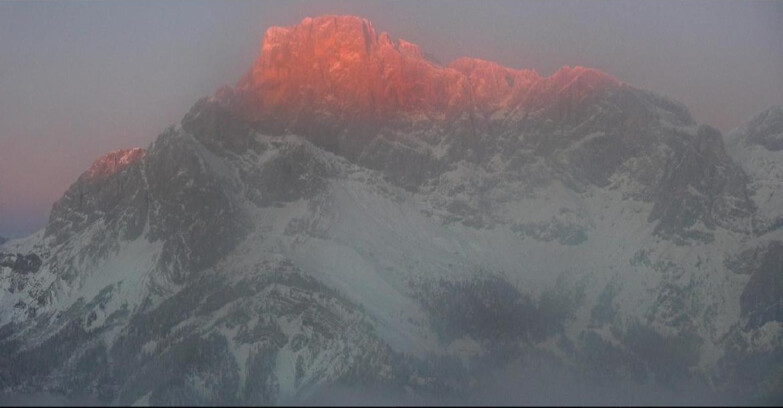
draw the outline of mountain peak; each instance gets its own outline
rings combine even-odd
[[[403,40],[393,40],[385,33],[378,35],[373,25],[367,20],[351,16],[324,16],[315,18],[306,18],[298,25],[285,28],[275,27],[268,29],[263,42],[261,54],[248,75],[237,87],[249,91],[255,116],[261,119],[273,117],[295,122],[349,115],[352,120],[382,121],[403,113],[418,112],[433,115],[463,111],[469,103],[469,88],[464,77],[454,70],[443,68],[426,59],[418,46]]]
[[[386,33],[378,34],[371,21],[355,16],[326,15],[314,18],[305,18],[298,25],[287,27],[271,27],[266,31],[260,55],[249,72],[237,86],[247,103],[242,108],[253,120],[280,122],[283,126],[303,129],[326,123],[350,121],[378,124],[407,115],[439,121],[476,111],[491,113],[498,110],[510,110],[531,103],[551,103],[565,88],[570,99],[622,83],[603,72],[583,67],[564,67],[552,76],[544,78],[534,71],[508,68],[493,62],[470,58],[462,58],[444,67],[427,58],[419,46],[402,39],[393,39]]]
[[[100,180],[105,179],[117,173],[145,156],[146,150],[142,148],[132,148],[130,149],[119,149],[108,153],[102,156],[94,162],[84,174],[87,180]]]
[[[367,52],[372,41],[378,41],[372,23],[365,19],[353,16],[326,15],[314,18],[306,17],[297,26],[286,27],[272,26],[266,32],[262,43],[262,53],[272,53],[281,47],[285,48],[292,39],[307,39],[311,41],[308,45],[313,47],[315,52],[338,49],[344,52],[359,51],[363,50]]]
[[[783,105],[775,105],[754,116],[749,122],[759,125],[770,125],[775,124],[783,120]]]
[[[771,151],[783,151],[783,106],[777,105],[769,108],[755,115],[743,125],[731,132],[730,138],[737,142],[742,140],[746,143],[753,145],[759,145]]]

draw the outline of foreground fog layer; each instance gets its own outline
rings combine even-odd
[[[780,403],[783,399],[783,343],[781,339],[783,288],[783,108],[769,108],[729,135],[694,122],[685,106],[587,67],[565,67],[550,77],[466,57],[445,67],[430,60],[416,45],[376,32],[371,22],[356,17],[326,16],[267,31],[259,59],[239,82],[197,102],[181,122],[164,131],[148,149],[118,150],[98,159],[54,206],[46,229],[30,237],[3,243],[0,253],[0,389],[9,403],[220,404],[627,404]]]

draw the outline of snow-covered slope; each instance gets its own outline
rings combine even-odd
[[[445,68],[425,59],[415,45],[380,35],[362,18],[327,16],[287,29],[270,29],[259,61],[239,84],[198,102],[179,124],[164,131],[149,148],[113,152],[97,161],[55,205],[45,231],[0,245],[0,388],[6,393],[48,391],[122,404],[221,403],[249,404],[307,402],[332,389],[382,389],[422,401],[466,401],[491,389],[498,373],[560,367],[581,383],[660,387],[681,396],[701,388],[714,395],[764,403],[780,399],[783,239],[773,198],[783,179],[767,168],[779,162],[774,149],[750,150],[767,119],[755,120],[731,136],[727,155],[720,132],[694,123],[683,106],[590,69],[568,68],[549,78],[476,60],[461,60]],[[325,91],[341,85],[353,69],[370,85],[370,94],[345,86],[331,96]],[[313,78],[298,70],[285,71],[289,58],[304,58],[324,74]],[[434,78],[443,88],[421,90],[416,83]],[[395,69],[411,73],[414,85],[400,82]],[[364,112],[366,99],[385,107]],[[524,389],[525,377],[506,379]],[[517,395],[515,402],[547,400]],[[324,53],[311,45],[326,44]]]
[[[752,181],[751,186],[754,202],[758,208],[756,223],[759,234],[769,230],[773,230],[783,225],[783,190],[780,185],[783,178],[783,107],[775,106],[755,116],[744,125],[734,130],[727,135],[727,144],[729,151],[750,177]]]

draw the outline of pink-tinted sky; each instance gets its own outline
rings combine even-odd
[[[728,131],[753,114],[774,104],[783,104],[783,1],[470,1],[223,1],[0,2],[0,236],[22,236],[44,226],[52,204],[95,158],[113,149],[148,145],[165,127],[178,121],[198,98],[213,93],[219,86],[236,82],[258,55],[262,33],[271,25],[294,25],[305,17],[329,13],[358,15],[372,20],[377,29],[418,44],[445,64],[461,56],[483,58],[516,68],[532,68],[547,76],[563,65],[582,65],[600,69],[624,81],[661,93],[687,104],[697,120]]]

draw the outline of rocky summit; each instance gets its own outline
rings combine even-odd
[[[380,403],[650,403],[727,403],[778,404],[783,400],[783,248],[781,108],[770,108],[725,137],[717,129],[695,123],[684,105],[585,67],[564,67],[550,77],[465,57],[443,67],[414,44],[377,31],[369,21],[353,16],[325,16],[267,30],[258,59],[239,82],[197,102],[181,122],[163,131],[147,149],[117,150],[96,161],[54,205],[46,228],[32,236],[0,243],[0,394],[47,393],[108,404],[279,404],[360,401]]]

